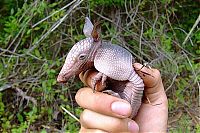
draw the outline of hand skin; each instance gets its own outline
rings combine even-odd
[[[100,92],[95,92],[94,94],[92,89],[88,87],[80,89],[77,93],[75,98],[77,102],[80,106],[84,108],[84,110],[81,115],[80,118],[81,127],[80,132],[131,132],[135,133],[140,132],[167,132],[168,108],[168,104],[167,99],[162,82],[161,78],[160,73],[157,69],[151,69],[144,67],[142,69],[142,65],[138,63],[134,63],[134,67],[136,71],[144,81],[145,86],[143,102],[139,110],[137,115],[133,121],[129,117],[131,113],[131,107],[129,103],[125,100]],[[83,82],[89,86],[91,86],[91,77],[98,73],[93,71],[89,71],[84,74],[79,74],[80,78]],[[150,74],[149,76],[141,72],[143,72]]]

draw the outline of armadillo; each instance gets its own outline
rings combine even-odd
[[[119,45],[115,45],[110,42],[106,41],[100,39],[99,30],[97,30],[97,25],[93,25],[88,17],[86,17],[85,24],[83,30],[84,33],[87,38],[84,39],[76,43],[69,52],[67,56],[64,64],[57,78],[57,82],[65,82],[71,77],[94,66],[99,72],[93,79],[93,86],[95,89],[95,84],[99,81],[101,81],[103,85],[108,77],[111,79],[121,82],[126,81],[123,88],[116,86],[114,90],[111,90],[109,94],[117,94],[121,98],[127,100],[131,104],[132,108],[132,113],[130,117],[133,118],[135,117],[141,104],[142,95],[143,95],[144,86],[143,81],[140,77],[135,71],[132,65],[134,63],[134,59],[130,52]]]

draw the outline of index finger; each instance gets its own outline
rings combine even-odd
[[[115,117],[122,118],[126,118],[130,116],[132,110],[130,104],[126,101],[122,99],[106,94],[105,94],[101,92],[96,92],[94,93],[91,88],[82,88],[81,90],[80,88],[75,97],[75,98],[78,104],[82,107],[93,111],[102,114]]]

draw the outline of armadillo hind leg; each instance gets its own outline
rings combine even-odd
[[[103,92],[116,97],[121,98],[129,102],[132,108],[132,112],[130,116],[130,118],[134,118],[136,116],[139,109],[141,105],[143,93],[143,89],[145,88],[139,88],[135,87],[140,85],[136,85],[131,81],[121,81],[113,80],[109,80],[107,90],[104,90]]]
[[[119,93],[120,97],[125,100],[129,102],[130,103],[132,108],[132,112],[130,118],[134,118],[136,116],[139,109],[141,105],[143,93],[143,90],[141,90],[135,87],[135,86],[132,82],[128,82],[127,81],[126,86],[123,92]]]
[[[95,92],[95,89],[97,82],[101,81],[102,86],[106,86],[106,82],[105,84],[107,78],[108,77],[104,74],[100,72],[92,78],[92,88]]]
[[[133,70],[129,78],[129,82],[126,83],[126,86],[123,92],[120,96],[124,99],[128,101],[130,102],[128,103],[130,103],[132,107],[132,111],[131,118],[134,118],[136,115],[141,105],[143,93],[144,88],[144,84],[143,81],[139,75]]]

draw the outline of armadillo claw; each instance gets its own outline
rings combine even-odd
[[[120,98],[121,98],[119,94],[111,90],[106,90],[102,91],[102,92],[115,97]]]
[[[92,76],[91,86],[94,92],[97,90],[99,90],[99,89],[95,87],[97,87],[97,83],[100,82],[101,82],[101,83],[103,87],[104,88],[100,88],[100,89],[104,89],[106,86],[106,82],[105,82],[107,78],[107,76],[100,72],[97,74],[93,77]]]

